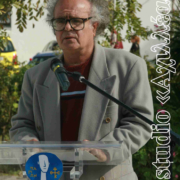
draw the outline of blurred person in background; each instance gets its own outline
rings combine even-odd
[[[111,39],[110,43],[112,48],[117,49],[123,49],[123,44],[121,38],[119,42],[118,40],[118,33],[115,29],[114,27],[113,30],[111,33]]]
[[[132,53],[136,55],[141,57],[140,52],[140,46],[139,48],[140,38],[138,36],[134,35],[134,37],[133,35],[131,39],[132,45],[130,51]]]

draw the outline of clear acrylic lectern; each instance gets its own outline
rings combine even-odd
[[[79,141],[75,142],[0,142],[0,166],[2,170],[4,166],[5,168],[4,172],[0,171],[0,180],[26,180],[30,179],[27,173],[33,173],[26,170],[26,164],[29,158],[36,154],[41,153],[50,153],[56,155],[61,161],[63,165],[63,176],[60,177],[59,180],[66,180],[65,176],[69,179],[76,180],[80,179],[83,173],[83,168],[86,164],[86,166],[93,166],[112,165],[116,166],[122,163],[121,154],[122,153],[121,148],[123,142],[119,142],[117,141],[113,142],[91,141]],[[96,156],[91,153],[93,149],[99,149],[105,153],[108,159],[104,162],[100,162],[97,155]],[[16,169],[22,172],[18,175],[12,174],[12,167],[16,167]],[[58,173],[57,169],[54,169],[54,172],[49,172],[53,176],[52,180],[57,179],[58,179],[55,173]],[[51,180],[49,177],[47,180]],[[50,164],[51,166],[51,161]]]

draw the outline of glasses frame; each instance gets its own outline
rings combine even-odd
[[[61,30],[56,30],[53,25],[53,23],[54,21],[59,19],[63,19],[64,18],[55,18],[57,19],[54,18],[51,20],[52,26],[55,32],[56,31],[63,31],[65,28],[68,21],[70,25],[73,30],[78,31],[83,30],[85,26],[85,22],[91,19],[93,17],[89,17],[87,18],[77,18],[65,19],[66,20],[65,23],[64,28]],[[78,30],[76,30],[76,29],[72,27],[71,23],[71,19],[72,21],[74,19],[79,19],[83,20],[83,28]]]

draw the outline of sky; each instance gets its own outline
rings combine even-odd
[[[12,39],[14,44],[17,51],[19,61],[21,62],[25,61],[28,62],[30,58],[31,58],[37,53],[42,51],[46,44],[52,40],[55,40],[55,37],[51,29],[47,24],[45,20],[45,16],[42,17],[38,22],[34,21],[35,22],[32,21],[28,22],[27,29],[22,33],[19,32],[15,24],[16,16],[16,11],[14,7],[13,9],[12,20],[12,24],[11,29],[8,29],[9,34]],[[143,27],[150,27],[148,28],[154,29],[154,25],[151,21],[150,23],[150,18],[151,16],[155,17],[157,16],[156,7],[156,1],[158,0],[139,0],[139,3],[143,4],[141,12],[140,12],[136,15],[141,18]],[[141,56],[148,55],[148,60],[150,60],[154,58],[155,57],[154,53],[150,51],[150,47],[153,45],[158,44],[158,41],[150,39],[145,41],[144,42],[141,38],[140,45],[140,50]],[[129,51],[131,47],[132,44],[127,41],[123,42],[123,44],[125,51]],[[125,33],[126,29],[123,29],[122,34],[125,35]],[[32,27],[33,22],[35,24],[35,28]],[[34,3],[38,0],[33,0]]]

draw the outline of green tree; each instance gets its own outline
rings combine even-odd
[[[106,38],[106,42],[102,42],[102,45],[105,45],[104,44],[109,46],[110,40],[109,32],[112,32],[114,28],[115,28],[118,33],[118,41],[121,40],[130,40],[133,34],[134,35],[135,34],[145,40],[151,34],[152,30],[148,29],[147,27],[143,27],[141,24],[141,20],[136,14],[141,11],[142,5],[136,0],[124,0],[126,1],[117,0],[116,3],[116,5],[115,6],[113,1],[110,1],[109,3],[110,17],[110,23],[107,29],[109,30],[105,32],[104,35]],[[121,33],[126,24],[127,26],[127,28],[125,38],[124,36],[123,38]]]
[[[23,32],[27,25],[27,21],[35,20],[36,21],[44,15],[44,9],[47,2],[47,0],[37,0],[37,2],[36,3],[32,3],[31,0],[28,0],[27,2],[24,0],[1,0],[0,3],[0,20],[2,21],[6,21],[6,20],[11,18],[12,8],[15,7],[16,9],[16,17],[17,15],[16,24],[20,32]],[[6,36],[7,38],[7,32],[4,28],[2,24],[0,24],[0,48],[2,48],[5,46],[6,46],[7,41]],[[33,27],[35,27],[34,23],[33,25],[32,23]]]
[[[24,74],[26,70],[30,68],[32,66],[25,65],[27,66],[23,66],[24,63],[19,64],[22,66],[20,69],[14,68],[14,65],[12,64],[7,65],[9,66],[4,66],[4,65],[0,63],[0,137],[1,137],[0,141],[9,140],[9,130],[11,126],[10,121],[12,116],[17,113],[18,103],[21,92],[21,88]]]

